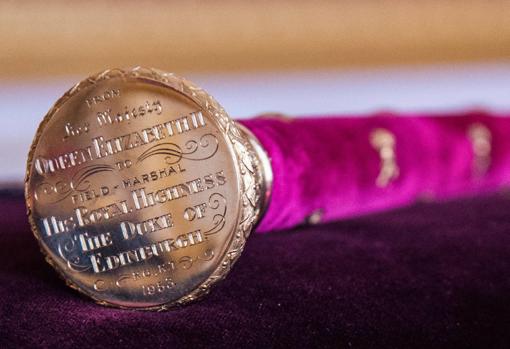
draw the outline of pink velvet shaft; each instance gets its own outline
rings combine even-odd
[[[498,190],[510,183],[510,118],[479,112],[470,112],[461,114],[442,116],[379,114],[368,117],[307,117],[290,119],[268,118],[258,118],[240,121],[256,135],[270,157],[274,178],[271,200],[267,211],[257,229],[258,233],[290,228],[303,223],[314,212],[320,211],[324,222],[407,205],[421,198],[443,199]],[[370,135],[377,129],[381,128],[391,132],[395,139],[396,163],[399,169],[399,176],[383,187],[376,185],[376,180],[381,170],[381,157],[370,141]],[[490,131],[490,166],[481,174],[475,171],[476,158],[468,131],[475,124],[481,124]]]

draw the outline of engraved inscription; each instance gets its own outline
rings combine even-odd
[[[101,253],[93,254],[90,257],[92,267],[95,273],[99,273],[112,270],[124,266],[145,261],[156,256],[164,256],[164,254],[180,249],[196,245],[204,242],[204,237],[200,229],[189,233],[179,235],[175,238],[171,238],[152,243],[148,245],[125,251],[120,252],[114,255],[105,256]]]
[[[134,223],[129,221],[124,221],[120,223],[120,226],[124,239],[128,240],[138,235],[142,235],[165,229],[170,228],[174,226],[174,222],[171,214],[167,214],[159,216],[150,218],[146,220],[139,222]]]
[[[133,149],[194,130],[206,126],[205,122],[198,123],[193,121],[197,112],[192,112],[183,117],[179,117],[166,122],[153,125],[111,138],[107,138],[100,135],[91,139],[91,144],[85,147],[69,151],[51,158],[41,156],[34,159],[35,169],[39,175],[43,176],[63,171],[97,159],[108,157],[118,153]]]
[[[87,107],[91,108],[93,106],[104,102],[109,100],[120,96],[120,90],[118,89],[109,89],[95,96],[88,98],[85,99],[85,104],[86,102]]]
[[[65,131],[65,133],[62,139],[64,141],[73,136],[78,136],[85,133],[89,132],[90,126],[88,122],[84,122],[83,124],[75,125],[71,124],[73,123],[67,122],[64,127]]]
[[[29,156],[29,174],[27,178],[27,201],[31,225],[49,262],[76,288],[104,304],[126,307],[161,309],[190,301],[207,292],[212,284],[223,277],[243,249],[244,242],[256,219],[260,184],[253,155],[248,151],[246,139],[212,98],[188,82],[170,75],[136,68],[127,73],[115,70],[108,71],[86,80],[69,91],[49,113],[39,130]]]
[[[162,113],[162,109],[161,102],[157,100],[150,103],[148,101],[138,107],[130,108],[126,106],[124,112],[117,112],[114,116],[111,109],[107,109],[104,111],[97,113],[96,121],[100,127],[107,124],[119,123],[152,114],[156,115],[160,115]]]
[[[141,185],[142,184],[146,184],[150,182],[155,182],[162,179],[175,175],[183,173],[186,169],[180,165],[182,164],[177,164],[174,166],[170,166],[145,173],[122,180],[123,188],[129,188]]]

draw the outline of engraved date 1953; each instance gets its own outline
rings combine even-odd
[[[175,283],[172,278],[168,277],[167,276],[164,280],[151,284],[142,285],[142,292],[144,296],[150,296],[168,291],[175,287]]]

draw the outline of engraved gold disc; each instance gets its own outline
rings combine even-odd
[[[162,310],[191,301],[208,292],[212,284],[224,277],[242,251],[246,240],[261,214],[268,185],[264,178],[268,170],[254,139],[237,125],[211,96],[187,80],[156,70],[137,67],[129,70],[108,70],[80,82],[59,99],[40,124],[29,153],[25,189],[30,224],[47,260],[71,286],[102,304],[126,308]]]

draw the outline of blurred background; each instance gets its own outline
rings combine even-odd
[[[4,186],[22,183],[27,151],[38,123],[56,99],[75,83],[93,73],[109,68],[139,65],[155,67],[187,77],[205,88],[218,99],[233,117],[248,117],[265,112],[280,112],[293,115],[344,114],[363,114],[383,109],[390,109],[404,112],[421,111],[434,112],[480,108],[510,112],[510,1],[495,0],[441,1],[366,0],[318,1],[118,1],[0,1],[0,101],[2,108],[0,131],[0,183]]]

